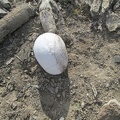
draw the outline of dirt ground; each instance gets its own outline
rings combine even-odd
[[[115,55],[120,54],[120,37],[114,32],[111,33],[103,31],[92,31],[90,25],[91,27],[91,20],[85,16],[81,16],[80,14],[72,14],[72,11],[70,11],[70,6],[63,8],[60,15],[56,21],[58,30],[57,34],[61,36],[64,41],[66,45],[69,59],[68,68],[65,72],[60,75],[54,76],[48,74],[38,65],[36,60],[35,60],[32,48],[35,40],[40,34],[44,33],[43,29],[40,23],[39,16],[34,17],[32,18],[20,28],[10,35],[6,37],[4,42],[0,46],[0,120],[65,120],[97,120],[97,116],[100,108],[105,103],[111,99],[116,99],[120,102],[120,64],[115,63],[113,59]]]

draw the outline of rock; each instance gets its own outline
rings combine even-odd
[[[14,83],[10,82],[12,83],[7,84],[7,86],[6,86],[8,91],[11,91],[9,92],[13,91],[15,86],[14,87]]]
[[[104,27],[108,26],[107,27],[110,32],[115,31],[120,28],[120,15],[119,11],[120,5],[120,0],[87,0],[84,2],[90,6],[90,12],[92,19],[93,23],[91,28],[95,30],[96,30],[100,29],[101,31],[105,28]],[[94,23],[98,23],[96,24],[94,26]],[[97,26],[103,26],[101,27],[97,28],[99,27]],[[113,11],[115,12],[112,12]]]
[[[101,12],[104,13],[109,9],[111,5],[113,0],[103,0],[102,5],[102,7]]]
[[[120,30],[118,30],[117,33],[118,36],[120,36]]]
[[[16,101],[12,103],[11,106],[11,107],[14,111],[17,107]]]
[[[7,0],[0,0],[0,7],[3,8],[7,9],[8,11],[11,7],[11,5],[9,1]]]
[[[118,0],[116,4],[114,5],[113,9],[114,11],[120,8],[120,0]]]
[[[6,65],[8,65],[12,63],[14,59],[15,58],[10,58],[6,63]]]
[[[120,28],[120,16],[112,12],[113,13],[109,13],[106,17],[106,25],[108,29],[110,32],[115,31],[116,31],[116,29]]]
[[[91,14],[95,14],[95,15],[100,13],[101,14],[102,14],[109,10],[110,9],[112,9],[112,5],[116,3],[115,2],[114,0],[94,0],[91,5],[91,2],[88,2],[89,5],[90,3],[91,8],[90,12],[91,10]],[[117,2],[116,6],[119,6],[119,2]],[[90,1],[92,0],[88,0],[86,1]],[[116,7],[115,6],[115,8],[116,8]]]
[[[43,69],[50,74],[55,75],[60,74],[67,68],[68,62],[68,57],[65,44],[62,39],[61,37],[56,34],[52,33],[45,33],[41,35],[40,35],[36,40],[34,44],[33,49],[35,56],[36,59]]]
[[[30,68],[32,69],[30,69],[33,74],[37,69],[37,65],[34,66]]]
[[[99,113],[98,116],[98,120],[120,120],[120,103],[115,99],[113,99],[111,100],[101,108]]]
[[[64,117],[62,117],[58,120],[65,120]]]
[[[101,0],[94,0],[92,4],[91,5],[90,12],[93,18],[94,17],[95,17],[99,15],[100,9],[102,2]]]
[[[115,63],[120,63],[120,55],[115,55],[113,58]]]
[[[81,106],[82,110],[85,106],[85,102],[83,101],[82,101]]]
[[[0,8],[0,18],[4,17],[7,13],[7,12]]]

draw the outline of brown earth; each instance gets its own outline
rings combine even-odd
[[[25,24],[19,29],[12,34],[6,37],[4,42],[0,46],[0,120],[50,120],[50,118],[53,120],[57,120],[65,118],[67,120],[97,120],[97,117],[99,110],[103,104],[111,99],[116,99],[120,102],[120,64],[115,63],[113,59],[116,54],[120,54],[120,37],[114,32],[111,33],[103,31],[92,31],[90,25],[91,27],[91,21],[88,17],[82,16],[78,14],[72,14],[70,7],[61,10],[61,14],[56,22],[58,30],[57,33],[59,35],[63,38],[67,48],[69,58],[68,69],[62,74],[57,76],[53,76],[46,73],[37,63],[34,57],[32,49],[35,40],[40,34],[44,33],[40,23],[39,17],[37,16]]]

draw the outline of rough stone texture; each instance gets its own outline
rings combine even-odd
[[[94,0],[92,4],[91,5],[91,9],[90,10],[91,14],[93,17],[99,14],[100,9],[102,2],[101,0]]]
[[[116,4],[114,5],[113,10],[119,9],[120,7],[120,0],[118,0]]]
[[[1,8],[10,9],[11,7],[11,5],[9,1],[7,0],[0,0],[0,6]]]
[[[120,0],[86,0],[85,3],[86,4],[90,6],[90,12],[92,19],[93,22],[92,27],[95,30],[99,30],[99,28],[97,27],[102,26],[103,27],[102,30],[105,28],[106,30],[106,26],[108,28],[109,32],[116,31],[119,27],[120,29],[120,8],[119,10],[120,6]],[[102,25],[101,26],[101,21],[102,21]],[[83,3],[85,2],[83,1],[82,1]]]
[[[114,31],[119,28],[120,28],[120,16],[112,12],[113,13],[108,14],[106,17],[106,23],[107,27],[110,32],[113,31]]]
[[[108,10],[113,0],[103,0],[102,5],[102,7],[101,12],[104,13],[105,13],[106,10]]]
[[[101,108],[100,112],[98,116],[98,120],[120,120],[120,104],[116,99],[112,99],[114,100],[111,100]]]

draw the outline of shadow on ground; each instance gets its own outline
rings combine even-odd
[[[68,75],[68,71],[67,70],[63,73],[60,75],[55,76],[47,74],[46,72],[42,70],[39,75],[39,73],[38,72],[38,77],[39,89],[41,105],[44,112],[50,119],[51,117],[51,120],[59,120],[61,117],[66,118],[69,108],[70,102],[70,83]]]
[[[1,43],[0,44],[0,67],[2,67],[7,60],[8,60],[12,57],[22,49],[24,48],[21,48],[23,44],[24,45],[27,42],[31,43],[37,38],[33,38],[30,42],[30,40],[29,36],[32,36],[31,32],[32,33],[39,33],[39,30],[36,30],[37,28],[36,26],[39,26],[35,24],[33,20],[35,19],[39,19],[37,18],[33,18],[29,20],[30,21],[26,23],[14,32],[11,34],[5,37],[3,42]],[[35,26],[36,27],[36,29],[32,30],[31,28]],[[30,49],[28,45],[27,48],[25,46],[25,50],[26,49]]]

